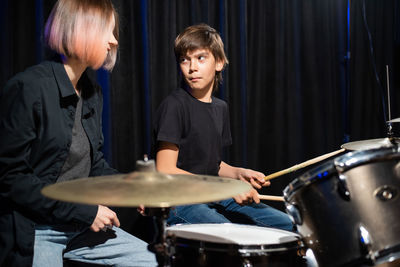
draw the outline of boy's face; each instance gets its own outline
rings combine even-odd
[[[185,80],[188,86],[193,90],[206,90],[204,91],[212,90],[216,71],[221,71],[223,67],[223,62],[216,61],[212,53],[207,49],[197,49],[188,51],[184,57],[181,57],[179,65]]]

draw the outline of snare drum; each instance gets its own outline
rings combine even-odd
[[[167,234],[173,256],[171,261],[173,266],[249,266],[304,266],[304,260],[301,256],[302,243],[299,235],[286,231],[277,229],[254,226],[234,224],[188,224],[186,225],[176,225],[167,228]]]
[[[373,265],[391,261],[399,258],[400,246],[400,149],[396,146],[388,148],[350,152],[322,164],[316,168],[296,179],[285,188],[284,194],[287,211],[294,221],[306,247],[311,248],[320,266],[346,266]]]

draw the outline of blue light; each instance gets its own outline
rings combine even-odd
[[[329,174],[328,171],[323,171],[325,172],[319,173],[317,174],[318,178],[322,178],[328,175]]]

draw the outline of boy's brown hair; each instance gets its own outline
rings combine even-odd
[[[229,63],[224,51],[224,45],[218,32],[213,28],[206,24],[205,23],[190,26],[185,29],[176,37],[175,41],[174,50],[176,59],[179,64],[180,59],[186,55],[188,51],[192,51],[198,49],[208,49],[213,55],[216,61],[221,61],[225,63],[222,70],[216,73],[214,83],[214,91],[218,88],[218,84],[222,83],[222,71],[228,63]]]

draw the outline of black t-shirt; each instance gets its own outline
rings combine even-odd
[[[213,97],[211,103],[200,102],[184,89],[177,89],[170,94],[160,105],[156,113],[153,128],[153,144],[157,145],[158,141],[164,141],[176,144],[179,148],[177,167],[196,174],[211,175],[218,175],[219,167],[221,160],[222,147],[232,144],[229,119],[229,113],[227,103],[220,99]]]

